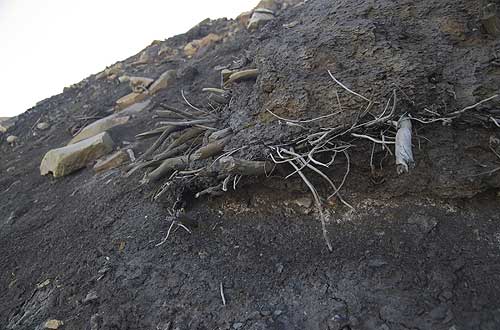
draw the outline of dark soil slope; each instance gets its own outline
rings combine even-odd
[[[61,320],[60,329],[122,330],[129,329],[252,329],[343,329],[500,330],[500,158],[498,116],[500,75],[497,56],[499,41],[484,30],[480,18],[479,1],[342,1],[314,0],[294,5],[275,7],[276,17],[255,31],[248,31],[240,20],[204,21],[185,34],[153,43],[140,53],[121,62],[120,75],[156,78],[168,70],[176,70],[175,82],[153,96],[149,107],[123,126],[109,130],[118,148],[131,148],[138,157],[155,141],[150,139],[136,141],[135,135],[157,127],[156,111],[164,104],[191,112],[180,91],[192,105],[216,115],[215,129],[230,127],[234,135],[223,151],[248,160],[268,160],[280,145],[298,147],[297,138],[333,127],[345,130],[368,118],[379,118],[387,104],[394,104],[393,122],[406,115],[413,119],[413,152],[416,163],[409,173],[397,176],[392,145],[386,148],[358,135],[395,133],[391,127],[344,133],[337,142],[349,146],[348,155],[323,171],[338,185],[349,170],[340,194],[354,209],[344,206],[339,196],[324,201],[323,212],[334,252],[329,252],[323,239],[319,217],[308,187],[299,176],[284,177],[295,170],[284,165],[267,178],[244,177],[237,187],[218,197],[194,198],[194,194],[218,182],[216,177],[144,184],[141,172],[125,177],[126,166],[96,174],[91,166],[63,178],[41,177],[38,167],[46,151],[66,145],[79,129],[109,114],[119,98],[131,92],[128,84],[101,72],[40,103],[17,118],[16,124],[0,135],[0,329],[43,329],[46,320]],[[221,86],[221,69],[255,69],[259,72],[257,79],[242,81],[225,88],[231,96],[228,104],[214,106],[201,89]],[[172,223],[169,211],[180,201],[191,220],[183,222],[191,233],[178,226],[173,227],[167,241],[160,245]],[[191,57],[185,54],[185,45],[212,33],[223,38],[202,46]],[[318,174],[303,170],[323,197],[330,193]],[[160,186],[172,192],[153,201]],[[37,129],[39,122],[49,123],[50,129]],[[347,89],[373,101],[368,104]],[[6,141],[11,134],[18,137],[14,144]],[[323,120],[302,122],[325,115]],[[199,164],[212,164],[214,157]]]

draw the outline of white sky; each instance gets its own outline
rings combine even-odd
[[[72,0],[0,0],[0,117],[7,117],[20,114],[41,100],[61,92],[63,88],[77,82],[115,62],[132,56],[156,39],[161,40],[187,31],[205,18],[234,18],[242,12],[252,9],[260,1],[256,0],[89,0],[82,1]]]

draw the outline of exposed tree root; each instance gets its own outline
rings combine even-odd
[[[218,161],[219,165],[219,169],[220,173],[229,174],[237,174],[245,176],[259,176],[268,174],[272,172],[274,166],[271,162],[267,161],[252,161],[241,159],[236,159],[230,156],[228,157],[223,157]]]
[[[160,166],[153,171],[147,175],[147,181],[151,182],[155,182],[166,176],[170,173],[176,170],[184,170],[188,167],[190,163],[198,160],[202,160],[221,153],[223,151],[224,147],[230,140],[232,136],[230,136],[223,139],[215,141],[204,146],[195,151],[192,155],[188,155],[171,158],[164,160]]]
[[[161,123],[162,127],[137,135],[138,139],[161,135],[130,169],[128,175],[145,168],[153,168],[145,177],[145,182],[156,182],[163,180],[155,199],[176,186],[197,181],[195,198],[206,196],[219,196],[230,190],[231,186],[235,190],[242,177],[270,175],[277,165],[289,165],[292,170],[284,179],[297,174],[312,193],[319,215],[324,239],[329,251],[333,251],[326,224],[324,201],[335,197],[349,209],[354,209],[342,195],[341,191],[350,173],[351,163],[349,152],[361,144],[371,143],[370,166],[373,178],[375,169],[373,159],[376,145],[380,145],[387,155],[394,156],[397,172],[401,174],[409,171],[414,162],[412,148],[412,121],[422,124],[442,123],[449,124],[467,114],[483,122],[500,127],[500,122],[496,113],[484,115],[469,112],[498,97],[494,95],[465,108],[443,115],[427,109],[412,115],[398,109],[398,93],[415,105],[398,85],[382,101],[366,97],[350,88],[328,71],[329,75],[339,89],[334,91],[337,98],[336,111],[313,118],[288,119],[266,110],[281,123],[298,128],[299,134],[291,141],[280,141],[280,145],[267,145],[271,161],[264,159],[245,159],[245,145],[223,152],[235,134],[230,127],[219,127],[222,121],[215,115],[225,107],[214,108],[210,103],[211,111],[206,111],[189,102],[182,91],[182,97],[191,110],[185,111],[163,104],[159,105],[166,110],[156,110],[156,117],[170,119]],[[352,124],[343,123],[330,127],[324,124],[346,111],[346,105],[342,106],[339,92],[346,93],[348,97],[359,99],[354,104],[362,103]],[[255,79],[258,74],[258,70],[247,70],[231,75],[225,86],[244,79]],[[307,176],[312,174],[320,177],[331,191],[324,199]],[[208,88],[203,90],[219,97],[230,95],[227,90]],[[342,170],[343,176],[336,181],[329,176],[330,169]],[[176,138],[171,135],[175,132],[181,132]],[[338,162],[338,155],[346,161]],[[169,135],[172,139],[165,145]]]

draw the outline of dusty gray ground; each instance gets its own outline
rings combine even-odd
[[[0,134],[0,329],[34,329],[49,318],[64,320],[64,329],[380,329],[497,330],[500,326],[500,209],[497,191],[500,183],[498,173],[477,175],[500,166],[500,161],[489,148],[490,137],[498,137],[498,131],[471,116],[448,127],[415,125],[415,148],[416,168],[408,175],[397,177],[392,159],[377,151],[375,161],[383,165],[374,181],[369,166],[370,145],[359,145],[352,153],[352,169],[342,195],[357,209],[351,212],[334,201],[327,208],[329,215],[328,227],[335,251],[328,254],[314,210],[296,205],[297,198],[309,197],[306,187],[296,178],[246,179],[237,191],[217,199],[192,200],[191,186],[184,194],[190,214],[200,223],[191,235],[178,229],[163,246],[157,246],[168,230],[167,211],[173,201],[150,202],[153,186],[139,186],[139,177],[123,178],[119,170],[94,175],[90,168],[57,180],[38,175],[39,162],[47,150],[63,145],[71,138],[70,129],[82,124],[78,117],[104,115],[117,98],[130,92],[127,85],[91,76],[77,86],[47,100],[22,115],[9,133],[19,135],[19,145],[10,148]],[[335,96],[327,68],[355,90],[381,100],[398,85],[411,100],[402,97],[397,111],[419,114],[424,106],[442,114],[474,103],[496,91],[499,81],[498,68],[493,64],[499,43],[482,33],[477,18],[477,3],[462,1],[376,1],[337,1],[315,0],[297,8],[289,8],[253,35],[241,29],[223,42],[208,47],[189,60],[180,55],[163,62],[159,57],[146,66],[129,66],[139,55],[126,60],[126,73],[154,77],[167,69],[178,68],[177,84],[156,96],[152,103],[165,102],[182,108],[181,87],[198,106],[206,103],[201,87],[215,87],[219,80],[217,66],[230,64],[235,59],[248,58],[247,67],[258,67],[261,73],[257,80],[234,85],[232,102],[221,114],[220,126],[228,124],[238,133],[229,148],[257,141],[248,152],[265,157],[265,144],[293,136],[294,131],[280,125],[263,110],[267,108],[289,118],[308,118],[331,111]],[[233,31],[238,23],[222,20],[200,24],[186,34],[149,47],[145,50],[155,55],[161,46],[180,47],[211,32]],[[154,125],[148,111],[124,127],[110,132],[117,141],[133,141],[133,135]],[[356,101],[341,93],[345,112],[334,120],[350,122],[359,107]],[[42,132],[31,129],[39,118],[50,123],[52,129]],[[329,173],[337,182],[344,175],[344,162]],[[132,145],[139,155],[151,141]],[[498,105],[495,101],[477,111],[494,111]],[[220,291],[221,282],[227,302],[223,307]],[[298,22],[293,28],[285,28],[282,24]],[[98,298],[85,301],[92,291]]]

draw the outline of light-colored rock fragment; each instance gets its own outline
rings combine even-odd
[[[120,150],[102,159],[98,160],[94,167],[94,171],[96,172],[100,172],[118,167],[129,160],[129,156],[127,152],[123,150]]]
[[[39,130],[46,130],[51,126],[47,123],[45,122],[41,122],[37,124],[36,127]]]
[[[254,11],[254,13],[258,13],[269,14],[274,16],[274,11],[269,9],[263,8],[256,8]]]
[[[149,63],[151,59],[147,51],[143,51],[140,56],[138,60],[132,63],[132,65],[141,65]]]
[[[53,319],[46,321],[44,324],[44,329],[56,330],[60,328],[64,323],[63,321],[54,319]]]
[[[211,33],[206,36],[200,39],[194,40],[188,43],[184,48],[184,52],[186,56],[190,57],[196,54],[197,51],[202,48],[210,45],[221,40],[222,40],[223,37],[219,35],[212,33]]]
[[[129,83],[132,90],[134,92],[140,93],[147,92],[147,88],[154,82],[154,79],[143,77],[129,77]]]
[[[106,77],[115,76],[122,72],[123,68],[123,63],[119,62],[121,63],[117,63],[107,68],[96,76],[97,79],[101,79]]]
[[[243,27],[247,27],[250,19],[252,15],[252,11],[242,12],[239,16],[236,17],[236,21]]]
[[[136,103],[120,111],[119,114],[121,116],[132,116],[136,115],[146,109],[149,104],[150,104],[151,100],[149,99],[144,101]]]
[[[184,48],[184,54],[189,57],[191,57],[196,53],[198,49],[197,45],[193,42],[188,43]]]
[[[119,62],[106,69],[105,71],[108,76],[111,75],[120,73],[123,69],[123,63]]]
[[[248,24],[247,29],[251,31],[256,30],[266,23],[267,22],[274,19],[274,15],[269,12],[257,11],[259,9],[256,9],[252,15]]]
[[[257,4],[256,10],[261,9],[265,9],[270,10],[274,12],[278,10],[280,5],[280,3],[278,3],[278,1],[274,0],[261,0],[258,5]],[[280,2],[284,2],[282,1],[280,1]]]
[[[9,144],[13,145],[17,142],[18,138],[18,137],[14,135],[9,135],[11,136],[8,136],[6,140]]]
[[[85,139],[95,136],[108,130],[113,127],[124,124],[128,122],[130,117],[128,116],[119,116],[115,114],[98,120],[87,126],[68,143],[68,145],[74,144],[79,142]]]
[[[300,22],[298,21],[291,21],[293,22],[283,24],[283,27],[286,28],[292,28],[300,24]]]
[[[108,133],[105,132],[97,135],[74,144],[69,145],[61,148],[51,150],[47,152],[42,160],[40,167],[40,171],[42,175],[46,175],[52,173],[54,177],[59,177],[64,176],[84,167],[90,162],[95,160],[110,152],[113,148],[113,142]]]
[[[133,92],[131,93],[126,95],[116,101],[115,111],[119,111],[124,109],[134,104],[142,101],[146,99],[147,95],[146,93],[139,93]]]
[[[17,121],[17,117],[1,117],[0,120],[0,132],[5,133],[10,127],[14,126],[16,121]]]
[[[164,45],[159,49],[158,53],[158,57],[162,57],[162,60],[167,60],[173,58],[177,56],[179,52],[177,49]]]
[[[175,81],[176,77],[176,71],[174,70],[169,70],[165,72],[149,87],[149,92],[150,94],[154,94],[158,92],[159,90],[167,88]]]
[[[6,117],[0,117],[0,132],[5,133],[7,131],[8,127],[5,127],[8,125],[3,126],[2,123],[3,122],[5,122],[10,118]]]
[[[82,302],[85,304],[94,302],[95,301],[99,298],[96,292],[96,291],[93,290],[89,292],[83,300]]]
[[[51,283],[51,280],[50,279],[46,279],[46,280],[42,282],[37,284],[37,289],[40,289],[38,290],[42,289],[47,286]]]
[[[130,81],[130,77],[126,75],[122,75],[124,76],[120,76],[118,79],[118,80],[120,83],[124,83]]]

